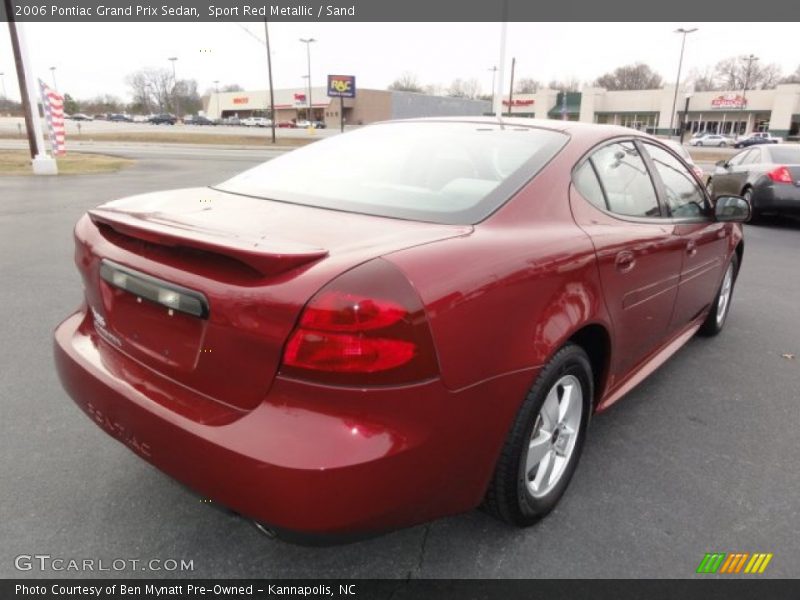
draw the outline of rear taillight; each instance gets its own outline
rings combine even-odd
[[[767,173],[767,176],[773,181],[779,183],[792,183],[792,178],[790,173],[786,166],[781,166]]]
[[[433,342],[423,306],[416,292],[403,274],[389,262],[378,258],[346,272],[321,289],[307,304],[285,347],[281,374],[291,377],[339,385],[389,385],[416,382],[434,377],[438,370]]]

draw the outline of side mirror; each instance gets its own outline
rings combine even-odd
[[[716,162],[715,165],[722,168],[727,168],[728,164],[728,161],[723,159]]]
[[[721,196],[717,198],[715,205],[715,219],[720,222],[738,222],[742,223],[748,221],[751,215],[751,208],[748,202],[744,198],[737,196]]]

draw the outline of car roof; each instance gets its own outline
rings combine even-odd
[[[621,126],[549,119],[525,118],[521,117],[466,116],[462,117],[440,117],[420,118],[386,121],[379,123],[428,123],[443,122],[480,124],[481,123],[511,127],[521,127],[545,129],[564,133],[574,138],[601,139],[616,137],[638,137],[657,140],[654,136],[637,130]]]

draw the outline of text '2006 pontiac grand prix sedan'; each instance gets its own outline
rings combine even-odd
[[[698,332],[712,336],[724,328],[743,251],[742,227],[750,207],[741,197],[721,196],[713,203],[689,166],[656,139],[628,129],[566,122],[478,119],[388,122],[320,141],[256,167],[216,187],[152,193],[110,202],[83,215],[75,227],[75,260],[85,287],[85,303],[55,330],[55,360],[64,387],[91,419],[143,458],[201,494],[287,536],[332,538],[375,533],[482,506],[512,524],[529,525],[549,512],[563,494],[576,467],[586,435],[589,415],[612,405]]]

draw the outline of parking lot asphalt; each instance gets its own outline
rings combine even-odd
[[[73,405],[58,382],[51,355],[52,328],[76,308],[83,292],[72,259],[72,225],[85,210],[108,199],[138,192],[215,183],[257,162],[258,156],[225,157],[211,151],[190,157],[141,157],[135,166],[114,174],[49,178],[0,178],[0,379],[0,577],[71,577],[124,575],[134,577],[491,577],[520,578],[571,577],[692,577],[705,552],[770,552],[775,555],[763,577],[800,577],[800,469],[798,465],[800,418],[800,223],[781,219],[746,228],[746,249],[726,330],[716,339],[695,339],[611,410],[593,419],[581,464],[563,501],[547,519],[527,530],[512,529],[477,510],[345,546],[312,549],[267,539],[243,519],[212,508],[101,432]],[[15,556],[36,554],[77,560],[154,559],[193,560],[191,573],[133,570],[97,572],[15,570]]]

